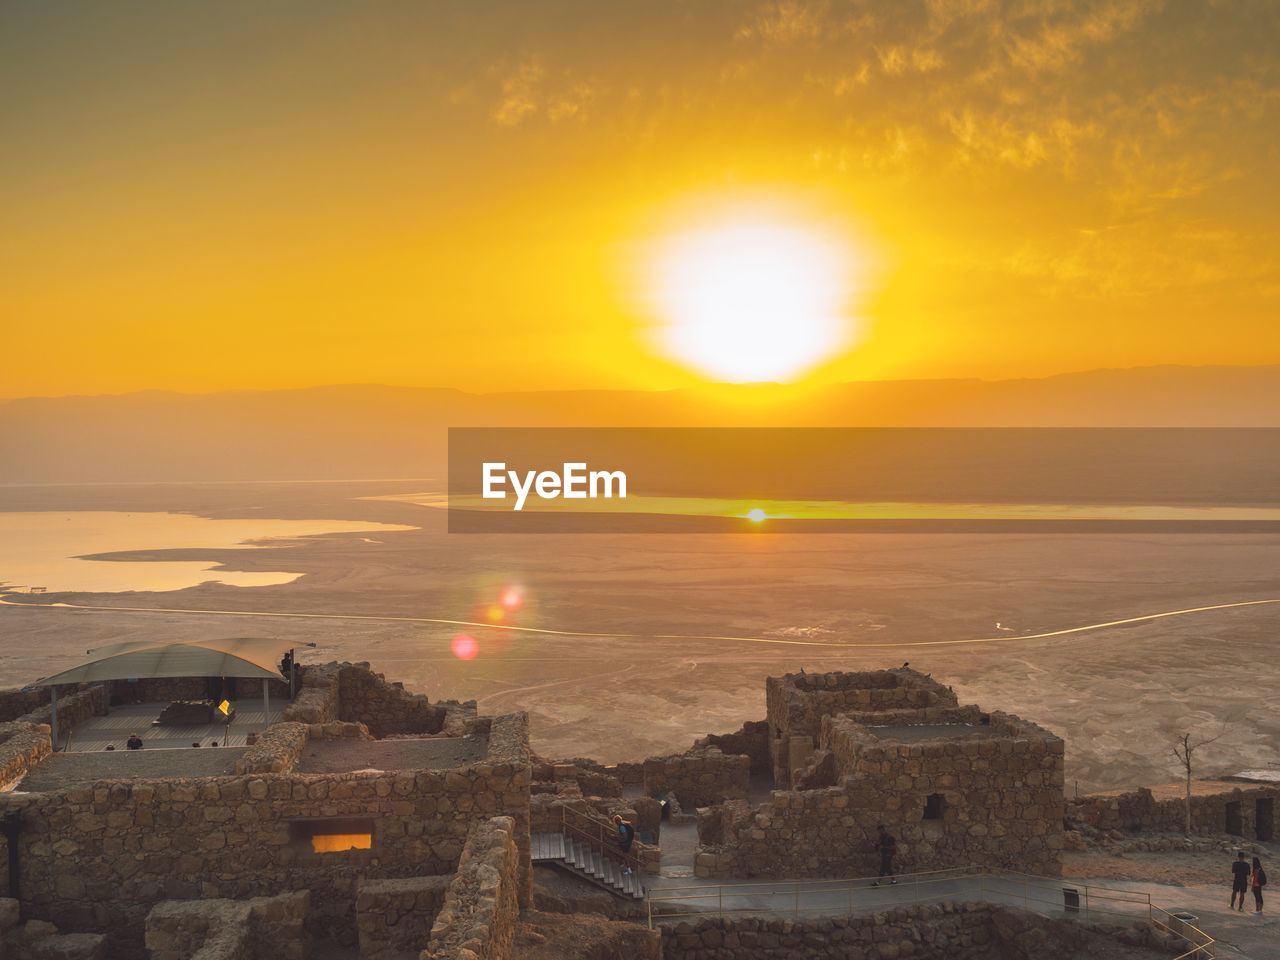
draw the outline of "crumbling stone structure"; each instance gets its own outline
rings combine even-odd
[[[724,754],[715,746],[696,746],[683,754],[647,758],[643,763],[643,787],[646,794],[653,797],[669,794],[674,795],[682,808],[689,810],[725,800],[747,798],[750,775],[750,759],[745,755]]]
[[[0,745],[0,792],[12,789],[30,770],[53,750],[51,728],[52,712],[50,688],[38,688],[33,690],[11,689],[0,692]],[[103,684],[59,687],[58,716],[60,735],[66,734],[90,716],[105,714],[107,710],[107,695]]]
[[[423,960],[510,960],[522,900],[519,873],[529,862],[527,849],[523,854],[524,864],[518,863],[522,855],[515,841],[515,822],[506,816],[475,824],[467,839],[457,872],[450,885],[432,930],[428,948],[422,955]]]
[[[310,892],[302,890],[277,896],[238,900],[214,899],[161,901],[151,910],[145,921],[145,944],[151,960],[305,960],[309,943],[306,926]]]
[[[1275,840],[1280,799],[1280,785],[1234,781],[1194,781],[1191,805],[1191,829],[1193,834],[1215,836],[1225,835],[1264,842]],[[1132,833],[1186,833],[1186,787],[1184,782],[1163,786],[1092,794],[1072,800],[1067,807],[1067,819],[1072,824],[1099,831],[1122,831]]]
[[[531,897],[528,721],[524,714],[475,719],[473,706],[450,704],[438,708],[397,688],[372,694],[384,680],[359,665],[341,664],[319,669],[316,675],[337,677],[334,714],[326,723],[280,722],[237,756],[234,775],[173,776],[126,780],[76,780],[76,754],[47,755],[48,733],[31,759],[36,768],[55,763],[62,773],[47,776],[39,790],[0,793],[0,814],[18,816],[17,853],[23,914],[74,932],[108,932],[112,956],[140,957],[147,918],[161,900],[230,900],[239,904],[285,891],[310,890],[308,925],[342,944],[357,943],[356,906],[360,881],[453,875],[473,824],[497,816],[506,817],[505,836],[515,853],[504,895],[525,906]],[[357,742],[370,735],[358,710],[361,703],[378,704],[377,720],[403,737],[425,724],[447,748],[453,740],[446,731],[466,729],[468,746],[462,751],[443,750],[441,757],[464,756],[466,761],[363,770],[358,748],[351,767],[333,772],[304,772],[299,761],[309,741],[332,736]],[[358,705],[343,704],[341,678],[364,672],[364,679],[348,679]],[[329,836],[364,838],[363,843],[324,844]],[[405,740],[404,757],[431,756]],[[180,770],[186,751],[163,751]],[[174,917],[187,917],[190,908],[171,907]],[[8,857],[7,843],[0,843],[0,857]]]
[[[771,738],[770,745],[774,785],[780,788],[793,787],[795,775],[809,766],[818,743],[823,718],[854,712],[878,712],[957,706],[953,691],[917,672],[903,669],[888,671],[791,674],[766,679],[767,722]]]
[[[389,880],[364,880],[359,883],[356,904],[360,957],[364,960],[416,960],[431,937],[431,932],[453,878],[449,876],[424,876]]]
[[[749,773],[750,777],[771,776],[773,771],[773,760],[770,742],[770,728],[767,720],[745,722],[739,730],[726,734],[711,734],[695,742],[695,748],[706,747],[713,747],[728,755],[746,755],[749,760]]]
[[[1148,960],[1184,951],[1185,944],[1145,925],[1087,925],[1067,920],[1051,919],[1028,911],[982,903],[947,902],[896,908],[865,916],[794,920],[751,917],[706,919],[663,926],[663,960],[854,960],[1062,960],[1087,955],[1122,960]]]
[[[364,723],[375,737],[381,738],[398,735],[442,734],[449,736],[460,736],[465,733],[467,721],[476,717],[476,702],[439,701],[431,703],[425,695],[409,693],[400,682],[388,682],[383,675],[372,672],[366,663],[341,665],[337,671],[339,709],[336,719]]]
[[[26,776],[29,771],[52,751],[51,730],[45,723],[39,725],[16,721],[0,724],[0,791],[12,789]]]
[[[736,800],[699,811],[699,843],[694,872],[703,877],[858,876],[876,873],[878,824],[885,824],[897,839],[901,871],[983,866],[1059,875],[1063,842],[1064,744],[1059,738],[1020,718],[957,705],[952,693],[919,673],[897,670],[878,673],[798,675],[769,679],[767,687],[775,774],[800,789],[777,790],[758,809]],[[794,766],[802,756],[807,766]]]

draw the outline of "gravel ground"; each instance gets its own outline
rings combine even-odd
[[[33,768],[16,790],[26,792],[50,791],[101,780],[120,779],[143,779],[169,777],[202,777],[234,774],[236,760],[245,752],[243,748],[206,748],[122,750],[90,753],[62,753],[52,755]]]
[[[334,773],[368,769],[387,770],[416,769],[440,769],[461,766],[483,760],[487,747],[485,740],[473,738],[434,738],[436,739],[367,741],[357,740],[314,741],[308,744],[298,770],[307,773]]]

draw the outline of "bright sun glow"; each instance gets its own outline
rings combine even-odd
[[[755,523],[759,523],[766,519],[766,512],[760,508],[753,508],[746,513],[748,519]]]
[[[665,324],[659,333],[664,351],[713,379],[731,382],[785,381],[793,379],[848,345],[854,329],[851,319],[842,315],[850,297],[852,252],[840,239],[817,228],[786,221],[730,221],[678,234],[664,243],[657,261],[655,281],[656,306]]]

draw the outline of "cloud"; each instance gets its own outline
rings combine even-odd
[[[518,126],[539,111],[538,95],[541,82],[545,74],[543,67],[535,60],[526,60],[517,66],[515,70],[502,81],[500,98],[492,110],[491,117],[499,126]]]
[[[809,3],[802,0],[775,0],[758,7],[749,20],[738,27],[737,36],[743,39],[758,39],[765,42],[786,44],[819,38],[830,28],[830,4],[825,0],[815,0]]]
[[[502,78],[498,97],[490,112],[491,119],[501,127],[517,127],[537,118],[542,118],[553,124],[564,121],[585,119],[588,107],[597,96],[597,89],[593,84],[572,78],[565,70],[555,79],[549,79],[548,71],[539,59],[529,58],[520,63]]]

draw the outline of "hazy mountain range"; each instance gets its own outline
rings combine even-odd
[[[985,381],[973,379],[856,382],[816,388],[756,385],[666,391],[598,390],[472,394],[450,389],[347,385],[288,390],[189,394],[148,391],[121,395],[18,399],[0,402],[0,483],[392,478],[440,475],[444,467],[446,428],[455,426],[1280,426],[1280,365],[1246,367],[1151,367],[1083,372],[1036,379]]]

